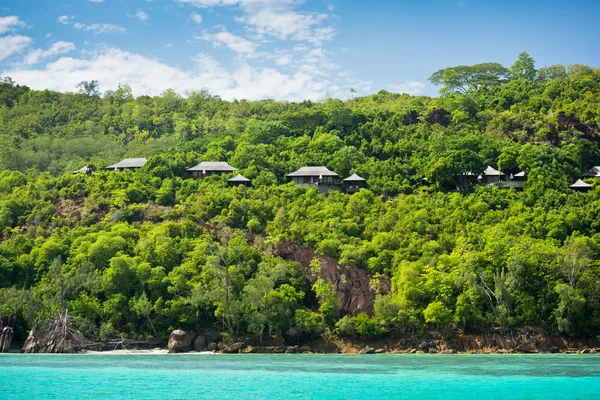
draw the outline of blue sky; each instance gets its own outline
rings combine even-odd
[[[16,82],[36,88],[75,92],[77,82],[98,79],[102,90],[115,89],[118,83],[130,84],[135,95],[156,95],[170,87],[181,93],[204,89],[228,99],[242,99],[319,100],[327,96],[346,98],[350,87],[365,95],[384,90],[435,96],[437,89],[426,80],[432,73],[444,67],[494,61],[510,66],[521,51],[526,51],[537,61],[537,66],[580,63],[598,67],[600,62],[600,25],[594,22],[600,12],[600,2],[589,0],[560,1],[556,0],[424,0],[418,1],[290,0],[5,0],[0,4],[0,76],[11,76]]]

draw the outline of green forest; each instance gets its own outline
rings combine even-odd
[[[369,338],[400,334],[417,335],[430,330],[474,330],[534,326],[571,336],[596,335],[600,328],[600,193],[595,178],[585,178],[594,188],[585,194],[568,187],[600,161],[600,69],[582,65],[537,67],[528,53],[522,53],[511,67],[493,63],[451,67],[433,73],[429,80],[440,88],[439,98],[383,92],[342,101],[326,96],[321,102],[226,101],[205,91],[136,97],[127,84],[101,94],[97,81],[85,81],[72,93],[31,90],[5,76],[0,84],[0,315],[16,315],[21,340],[35,321],[44,321],[66,310],[84,336],[102,338],[164,338],[174,329],[217,329],[232,337],[295,338],[325,334]],[[284,240],[313,248],[316,252],[367,271],[377,292],[372,312],[345,315],[339,308],[334,282],[321,278],[318,257],[309,265],[316,280],[310,285],[300,264],[274,255],[273,245]],[[333,191],[327,197],[314,188],[294,186],[285,175],[307,165],[325,166],[344,178],[355,172],[367,180],[368,187],[352,195]],[[488,165],[507,175],[528,172],[524,191],[476,185],[457,188],[457,177],[469,172],[481,174]],[[186,180],[184,171],[202,161],[227,161],[253,182],[250,187],[230,187],[222,176]],[[148,157],[145,167],[135,171],[107,171],[102,168],[126,157]],[[70,173],[86,165],[94,169],[91,175]],[[389,279],[391,290],[382,292],[376,282]]]

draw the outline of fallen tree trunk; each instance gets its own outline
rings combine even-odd
[[[5,317],[0,317],[0,353],[7,353],[11,345],[14,334],[15,317],[11,316]]]

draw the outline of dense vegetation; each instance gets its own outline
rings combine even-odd
[[[158,97],[134,96],[125,84],[100,96],[95,81],[84,83],[79,94],[32,90],[6,79],[0,86],[0,315],[16,314],[23,328],[67,308],[86,335],[138,337],[161,336],[174,327],[199,328],[214,326],[232,336],[246,334],[296,337],[329,331],[347,335],[376,336],[391,332],[417,333],[429,329],[541,326],[568,334],[591,334],[600,329],[600,189],[578,194],[567,186],[600,160],[600,70],[580,65],[536,68],[525,52],[510,69],[494,63],[449,68],[435,73],[430,80],[442,87],[440,98],[416,97],[385,92],[346,101],[327,99],[323,102],[227,101],[199,91],[182,97],[170,90]],[[299,265],[274,256],[269,247],[282,238],[314,247],[318,252],[392,280],[392,293],[377,295],[374,315],[340,316],[331,283],[320,279],[310,288]],[[285,175],[303,165],[325,165],[343,177],[355,172],[367,178],[369,188],[351,196],[337,191],[325,197],[316,190],[286,184]],[[525,192],[478,186],[457,192],[455,177],[469,170],[480,174],[488,164],[508,174],[529,171]],[[227,187],[224,178],[183,179],[185,169],[203,160],[226,160],[253,181],[251,188]],[[103,172],[100,168],[126,156],[150,158],[146,166],[135,172]],[[96,171],[91,176],[68,174],[86,164]],[[258,235],[257,243],[248,243],[245,230]],[[311,266],[318,277],[319,264]]]

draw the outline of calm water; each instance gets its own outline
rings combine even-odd
[[[600,356],[550,355],[480,355],[383,355],[363,356],[341,355],[187,355],[0,355],[0,399],[26,398],[35,399],[235,399],[243,398],[266,399],[452,399],[600,399]]]

